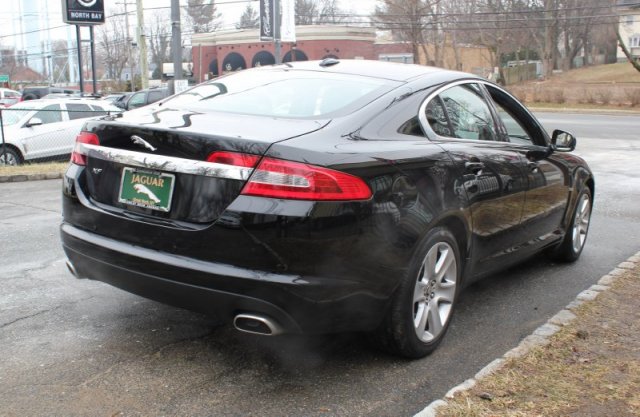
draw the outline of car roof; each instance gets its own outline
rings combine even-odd
[[[438,78],[448,77],[455,78],[471,77],[476,79],[475,75],[433,67],[411,64],[381,61],[367,60],[330,59],[332,60],[289,62],[275,67],[280,68],[286,66],[293,69],[343,74],[359,75],[405,82],[418,78],[432,75]],[[275,68],[273,67],[263,67],[264,68]]]
[[[112,105],[111,102],[103,100],[80,98],[67,97],[65,98],[39,99],[26,101],[18,103],[12,107],[15,109],[19,109],[22,108],[31,110],[34,109],[38,109],[47,105],[69,103],[77,103],[91,105],[99,105],[104,106],[115,109],[122,110]]]

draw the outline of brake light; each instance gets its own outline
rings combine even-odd
[[[271,158],[263,158],[240,194],[247,195],[286,199],[326,201],[349,200],[365,200],[371,198],[371,191],[363,180],[355,176],[330,169],[307,164]]]
[[[261,157],[255,155],[238,153],[232,152],[221,151],[217,151],[210,154],[207,159],[208,162],[225,164],[244,167],[251,168],[255,167]]]
[[[78,134],[76,138],[76,144],[71,156],[71,163],[78,165],[85,166],[87,157],[86,152],[82,148],[81,144],[99,145],[99,139],[96,134],[82,131]]]

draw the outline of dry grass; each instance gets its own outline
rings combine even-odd
[[[640,73],[627,64],[623,63],[583,68],[569,71],[565,73],[555,75],[547,81],[532,81],[507,87],[514,95],[527,104],[541,105],[545,107],[561,104],[574,108],[583,108],[583,105],[592,105],[601,108],[629,109],[640,105]]]
[[[581,83],[640,83],[640,72],[636,71],[630,64],[626,63],[621,63],[588,67],[571,70],[560,74],[554,75],[548,82],[552,84]]]
[[[68,162],[58,162],[54,163],[40,163],[26,164],[15,166],[0,166],[0,175],[23,175],[36,174],[59,173],[64,173],[68,165]]]
[[[438,416],[475,417],[502,416],[525,417],[550,416],[572,416],[576,417],[599,416],[640,416],[640,296],[640,266],[622,277],[613,285],[612,290],[601,294],[595,302],[585,304],[578,309],[578,318],[551,338],[551,343],[547,346],[535,349],[522,359],[508,361],[500,371],[478,383],[473,389],[459,394],[445,407],[438,409]]]

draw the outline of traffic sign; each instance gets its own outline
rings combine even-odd
[[[104,4],[104,0],[62,0],[63,16],[63,20],[65,23],[78,25],[88,25],[103,24],[105,21]]]

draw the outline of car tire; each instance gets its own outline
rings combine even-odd
[[[585,186],[578,196],[567,231],[563,240],[552,252],[552,257],[558,261],[567,262],[572,262],[577,260],[580,256],[586,242],[589,228],[592,205],[592,195],[589,188]]]
[[[4,153],[0,145],[0,166],[9,165],[20,165],[23,161],[21,156],[19,152],[7,146]]]
[[[433,228],[422,240],[413,256],[406,274],[396,291],[386,317],[374,335],[375,339],[382,348],[391,353],[413,359],[424,357],[433,351],[442,340],[449,326],[459,291],[462,266],[457,241],[451,232],[443,228]]]

